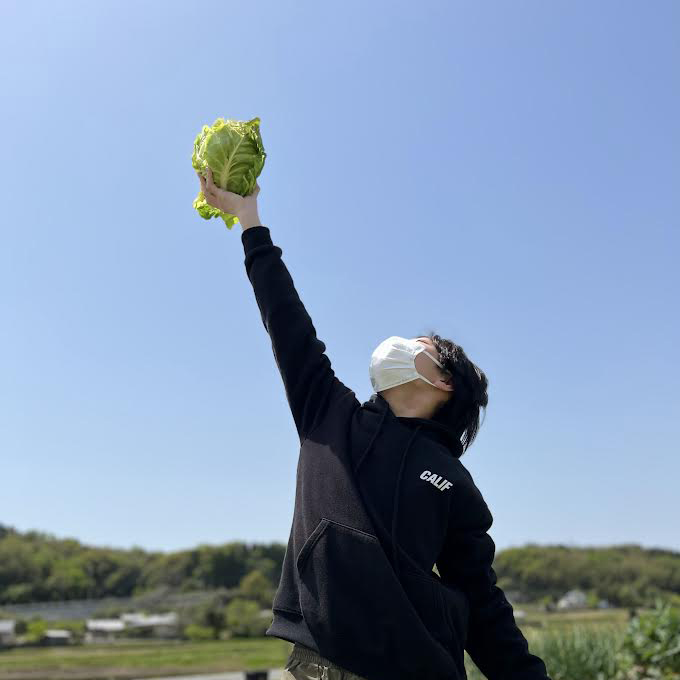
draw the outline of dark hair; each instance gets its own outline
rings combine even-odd
[[[461,346],[430,331],[430,332],[419,337],[429,337],[435,346],[445,369],[452,373],[454,382],[454,390],[451,397],[435,414],[433,419],[451,427],[461,438],[464,453],[474,440],[481,425],[479,421],[481,408],[486,409],[488,402],[488,381],[484,372],[469,359]]]

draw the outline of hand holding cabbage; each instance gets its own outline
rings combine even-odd
[[[246,122],[218,118],[212,126],[205,125],[194,141],[192,164],[201,181],[201,190],[192,204],[202,218],[221,217],[229,229],[238,221],[246,228],[260,224],[257,208],[257,196],[260,190],[256,180],[263,168],[266,156],[259,129],[260,119],[256,117]]]
[[[223,213],[237,217],[244,229],[261,224],[258,213],[257,200],[260,188],[256,181],[254,192],[250,196],[243,197],[236,193],[224,190],[214,184],[211,168],[207,167],[207,180],[198,173],[203,194],[207,203]]]

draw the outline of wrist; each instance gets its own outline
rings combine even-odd
[[[256,226],[261,226],[261,221],[257,212],[247,214],[239,215],[238,218],[243,230]]]

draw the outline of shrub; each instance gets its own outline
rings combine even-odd
[[[622,634],[619,630],[609,627],[592,627],[585,625],[574,625],[572,629],[552,630],[542,633],[530,646],[531,652],[543,659],[550,677],[554,680],[613,680],[617,670],[616,656],[620,647]]]
[[[213,629],[209,627],[196,624],[188,624],[184,630],[184,635],[189,639],[193,641],[210,640],[215,639],[215,633]]]
[[[30,643],[36,643],[40,642],[45,632],[49,626],[47,622],[39,619],[37,620],[32,620],[26,624],[26,640]]]
[[[266,618],[261,615],[259,606],[255,601],[242,598],[234,598],[226,608],[226,615],[227,627],[233,635],[241,637],[262,636],[269,625],[271,621],[271,616]]]
[[[665,603],[657,597],[653,611],[637,615],[630,620],[623,641],[619,656],[620,669],[617,680],[644,680],[648,678],[657,678],[665,680],[680,680],[680,609],[673,607],[669,601]]]

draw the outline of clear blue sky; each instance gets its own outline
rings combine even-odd
[[[628,542],[680,549],[678,518],[680,467],[678,272],[680,191],[680,4],[673,2],[302,2],[6,2],[0,8],[2,242],[0,248],[0,522],[102,545],[171,550],[231,540],[286,542],[293,512],[298,440],[281,381],[245,268],[240,228],[201,219],[191,206],[200,186],[190,162],[195,134],[219,117],[247,120],[258,115],[268,157],[259,181],[261,222],[269,227],[338,375],[365,402],[372,393],[367,367],[373,347],[390,334],[414,337],[432,329],[458,342],[489,377],[489,408],[477,440],[463,458],[495,517],[491,533],[499,549],[531,542],[600,545]]]

